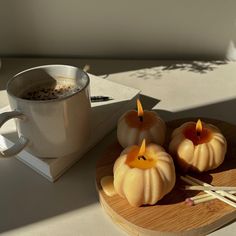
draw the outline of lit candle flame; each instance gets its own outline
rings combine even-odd
[[[146,142],[144,138],[143,140],[139,150],[138,156],[144,156],[146,149]]]
[[[197,135],[200,135],[202,131],[202,123],[200,119],[199,118],[196,124],[196,129]]]
[[[138,116],[140,119],[141,122],[143,119],[143,112],[144,114],[143,110],[142,105],[139,99],[137,99],[137,104]]]

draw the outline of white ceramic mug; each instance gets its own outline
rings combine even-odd
[[[10,148],[0,152],[0,157],[7,157],[16,155],[23,149],[38,157],[49,158],[55,158],[78,153],[88,141],[90,133],[90,116],[91,108],[89,90],[89,79],[88,74],[76,67],[65,65],[46,65],[29,69],[19,73],[9,80],[7,87],[7,93],[12,111],[0,114],[0,128],[8,119],[15,118],[17,130],[19,138],[17,142]],[[57,84],[63,78],[69,79],[79,89],[69,95],[50,100],[30,100],[22,98],[23,93],[31,88],[39,86],[46,83],[50,83]]]

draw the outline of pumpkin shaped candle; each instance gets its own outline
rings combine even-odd
[[[129,111],[122,115],[118,122],[117,129],[117,137],[120,144],[123,148],[133,145],[139,145],[145,137],[147,143],[152,143],[150,142],[156,143],[160,145],[163,145],[165,138],[166,126],[164,121],[158,116],[156,112],[152,111],[143,111],[143,109],[140,101],[138,98],[137,105],[138,111],[133,110]]]
[[[169,151],[176,160],[181,169],[186,172],[186,171],[191,170],[201,172],[211,170],[216,168],[223,163],[225,156],[227,148],[227,143],[225,138],[218,128],[211,124],[204,124],[199,119],[197,123],[193,122],[187,122],[182,125],[173,131],[171,136],[171,140],[169,146]]]
[[[114,178],[114,187],[116,192],[122,197],[126,198],[131,206],[139,206],[147,204],[152,205],[158,202],[164,196],[171,191],[175,184],[175,168],[171,157],[161,146],[154,144],[145,145],[145,139],[142,143],[141,147],[136,145],[130,146],[123,150],[120,156],[116,161],[113,168]]]

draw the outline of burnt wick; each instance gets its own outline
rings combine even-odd
[[[143,123],[143,116],[138,116],[138,117],[141,123],[142,121]]]
[[[139,160],[143,159],[144,160],[148,160],[143,156],[139,156],[138,159]]]

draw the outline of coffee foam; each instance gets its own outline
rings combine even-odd
[[[29,100],[49,100],[67,97],[80,90],[81,89],[73,85],[59,84],[54,85],[56,86],[45,86],[47,85],[41,86],[43,85],[26,90],[21,97],[21,98]]]

